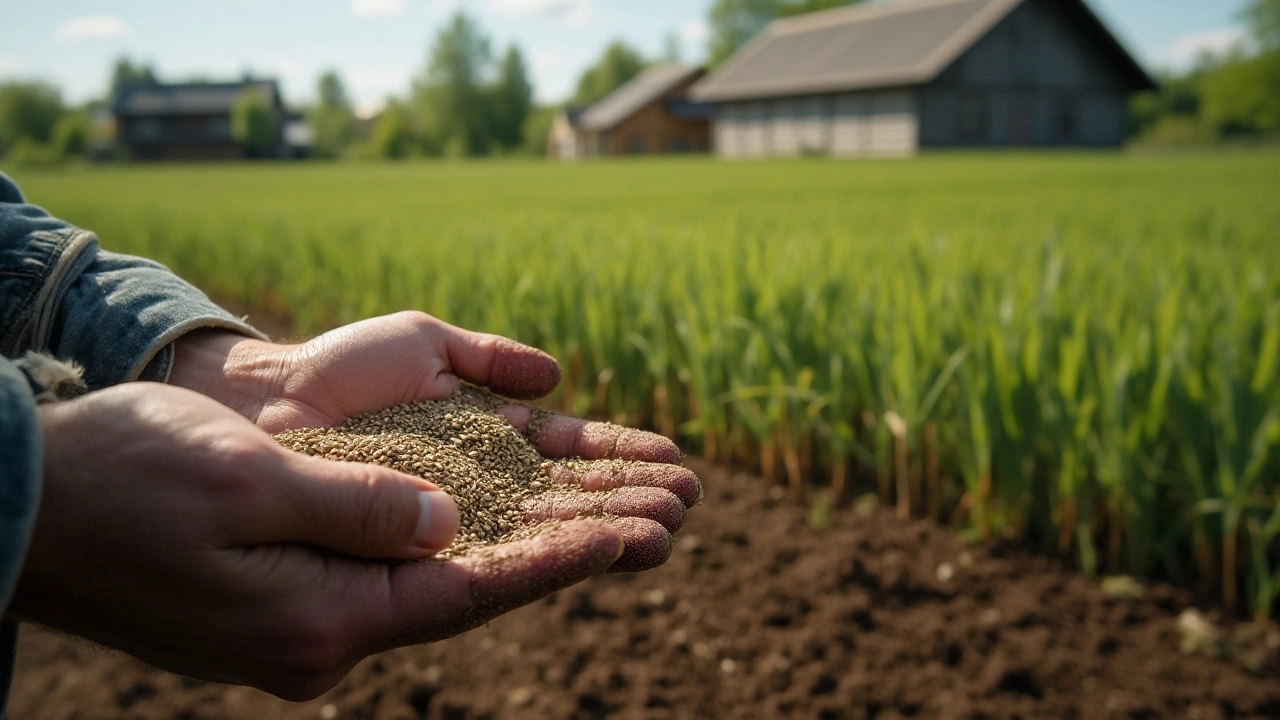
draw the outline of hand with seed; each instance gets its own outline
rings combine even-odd
[[[362,657],[391,647],[446,638],[612,567],[624,552],[625,528],[596,521],[570,520],[536,536],[447,561],[385,562],[385,558],[414,559],[430,555],[451,542],[458,521],[454,505],[428,481],[373,464],[331,461],[287,450],[243,417],[200,394],[155,383],[130,383],[38,409],[44,452],[43,498],[23,573],[6,618],[36,622],[94,640],[170,670],[196,678],[252,685],[293,701],[314,697],[334,686]]]
[[[510,398],[529,399],[548,394],[560,381],[560,369],[553,357],[503,337],[462,330],[423,313],[404,312],[353,323],[298,345],[268,343],[221,331],[201,331],[184,336],[176,345],[171,384],[190,388],[222,402],[269,432],[337,426],[351,418],[398,405],[447,399],[464,381]],[[640,571],[664,562],[671,547],[670,534],[683,522],[683,511],[699,500],[702,491],[694,474],[679,466],[680,454],[673,442],[657,434],[538,411],[518,403],[504,402],[489,408],[507,418],[516,429],[526,433],[538,453],[546,458],[575,458],[572,462],[555,463],[546,470],[551,482],[577,485],[588,491],[623,491],[547,502],[531,511],[531,518],[564,519],[582,515],[614,515],[614,529],[622,534],[629,550],[614,570]]]

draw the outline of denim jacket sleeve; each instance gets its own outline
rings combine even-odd
[[[211,302],[205,295],[156,262],[100,250],[95,235],[52,217],[40,208],[26,203],[16,185],[0,172],[0,355],[13,359],[28,350],[42,351],[82,364],[90,391],[137,379],[167,380],[172,342],[185,333],[201,327],[221,327],[266,340],[260,332]],[[0,620],[7,608],[23,562],[38,501],[40,482],[40,442],[31,390],[22,373],[13,364],[0,359],[0,520]],[[4,710],[10,678],[15,633],[12,624],[0,623],[0,718]]]

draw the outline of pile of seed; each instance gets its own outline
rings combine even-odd
[[[460,513],[460,530],[453,544],[436,557],[448,558],[482,547],[532,536],[557,524],[553,521],[530,525],[524,521],[523,503],[532,496],[550,490],[546,461],[528,441],[551,415],[536,409],[524,435],[495,410],[511,401],[475,387],[464,386],[446,400],[399,406],[353,418],[337,428],[316,428],[288,431],[274,436],[286,448],[326,459],[376,464],[428,479],[454,498]],[[558,485],[558,492],[572,492],[574,485]]]

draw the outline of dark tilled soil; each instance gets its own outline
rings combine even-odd
[[[885,511],[864,517],[852,511],[839,513],[832,531],[817,536],[807,525],[805,508],[770,495],[763,480],[694,462],[708,489],[707,501],[693,513],[668,566],[641,575],[600,577],[450,641],[390,652],[365,661],[332,693],[307,704],[288,704],[255,691],[190,682],[70,640],[25,629],[11,713],[14,718],[431,718],[455,720],[479,718],[1185,718],[1280,718],[1280,678],[1250,674],[1237,662],[1180,654],[1176,618],[1191,596],[1167,587],[1149,586],[1142,600],[1111,599],[1093,582],[1040,557],[967,548],[951,533],[923,522],[901,523]]]

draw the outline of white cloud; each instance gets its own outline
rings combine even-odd
[[[87,39],[122,37],[128,36],[131,32],[129,24],[121,18],[114,16],[100,15],[102,16],[86,16],[66,21],[57,26],[54,32],[56,38],[65,41],[73,41]]]
[[[405,0],[351,0],[351,12],[358,17],[371,17],[394,16],[403,14],[407,8]]]
[[[680,38],[685,44],[696,46],[701,46],[706,42],[710,35],[710,27],[705,21],[699,20],[692,20],[681,26],[679,33]]]
[[[542,51],[536,51],[531,55],[532,66],[535,71],[540,73],[551,72],[562,69],[567,66],[567,60],[561,53],[551,50],[546,50]]]
[[[358,115],[368,117],[376,114],[381,110],[389,96],[405,97],[409,91],[411,83],[411,73],[407,71],[399,72],[380,69],[364,69],[343,74],[348,92],[352,98]]]
[[[486,0],[490,9],[499,14],[521,16],[538,16],[558,19],[568,25],[579,26],[590,24],[595,18],[595,9],[593,0]]]
[[[1216,56],[1226,53],[1248,42],[1248,32],[1242,28],[1220,28],[1198,32],[1180,37],[1158,52],[1153,59],[1157,65],[1176,70],[1183,70],[1192,66],[1197,60],[1206,55]]]
[[[0,55],[0,76],[9,76],[18,75],[26,71],[26,66],[22,59],[16,56],[10,55]]]

